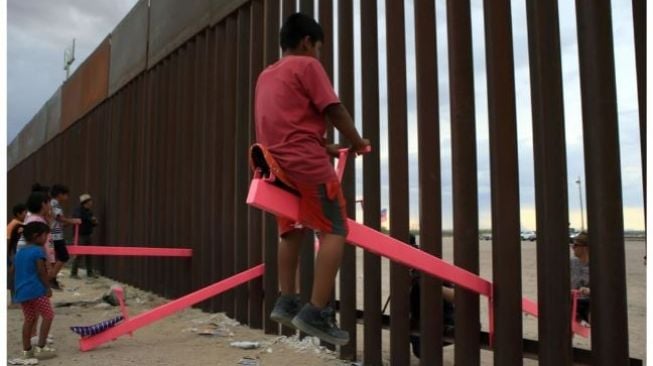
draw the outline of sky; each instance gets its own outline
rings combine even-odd
[[[7,58],[8,66],[7,83],[8,101],[7,138],[9,143],[62,83],[65,77],[63,66],[63,51],[76,38],[76,60],[73,69],[80,64],[114,28],[137,0],[57,0],[9,0],[7,10]],[[631,0],[612,0],[613,24],[621,154],[624,213],[624,228],[629,229],[644,229],[641,161],[639,138],[637,94]],[[583,204],[586,210],[582,136],[582,120],[576,27],[575,2],[560,0],[559,5],[568,167],[568,192],[571,227],[581,228],[579,188],[575,181],[580,176]],[[529,68],[525,0],[512,0],[512,8],[519,165],[519,181],[522,229],[535,230],[535,213],[532,129]],[[472,15],[476,116],[480,228],[491,227],[490,201],[491,197],[486,76],[482,0],[472,0]],[[443,223],[445,229],[452,228],[451,157],[446,10],[446,0],[436,0],[436,8],[441,148]],[[417,228],[419,187],[418,189],[414,33],[412,27],[408,26],[406,31],[409,140],[409,174],[411,227]],[[381,131],[383,137],[387,130],[387,98],[385,18],[384,2],[379,0],[379,55]],[[389,205],[388,186],[387,137],[380,141],[382,161],[382,208]],[[354,1],[355,69],[360,70],[360,2]],[[356,99],[355,120],[361,126],[361,82],[358,70],[355,82]],[[405,24],[413,24],[413,0],[406,0],[405,5]],[[359,158],[356,177],[361,177],[362,166]],[[362,180],[358,178],[358,195],[362,196]]]

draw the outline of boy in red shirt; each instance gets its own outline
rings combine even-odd
[[[255,116],[257,142],[266,147],[300,194],[300,211],[301,223],[318,231],[321,244],[316,261],[314,282],[310,302],[301,307],[296,293],[295,282],[302,232],[294,222],[277,216],[279,237],[278,258],[279,279],[281,293],[271,314],[271,319],[337,345],[348,344],[349,334],[338,328],[335,322],[334,310],[327,306],[333,290],[334,281],[341,262],[347,229],[345,202],[339,182],[330,161],[330,155],[337,156],[337,145],[326,145],[325,134],[329,122],[351,142],[353,151],[360,151],[370,145],[369,141],[360,137],[349,113],[339,100],[324,69],[317,58],[324,36],[320,25],[307,15],[297,13],[288,17],[281,28],[280,39],[283,57],[260,74],[256,85]]]

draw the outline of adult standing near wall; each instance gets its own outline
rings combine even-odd
[[[74,210],[73,217],[76,218],[81,219],[81,223],[79,229],[79,245],[89,245],[91,242],[91,236],[94,228],[98,223],[91,209],[93,204],[92,196],[86,193],[80,196],[80,205]],[[87,272],[87,276],[93,278],[98,278],[97,274],[93,271],[92,262],[92,256],[86,255],[85,257],[85,267]],[[71,272],[71,278],[79,278],[78,273],[78,269],[81,256],[77,255],[73,261]]]

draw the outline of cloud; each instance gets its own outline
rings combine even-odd
[[[63,82],[65,75],[63,68],[63,53],[65,48],[70,46],[72,39],[76,39],[76,61],[73,65],[72,71],[85,59],[115,27],[137,1],[135,0],[97,1],[75,0],[60,0],[56,1],[40,0],[25,1],[19,0],[9,0],[7,4],[7,54],[8,68],[7,72],[8,112],[7,138],[9,143]]]

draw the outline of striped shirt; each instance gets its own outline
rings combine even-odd
[[[58,222],[58,218],[63,215],[63,210],[60,205],[57,199],[52,199],[50,203],[52,216],[53,219],[51,225],[51,233],[53,241],[64,240],[64,233],[62,223]]]

